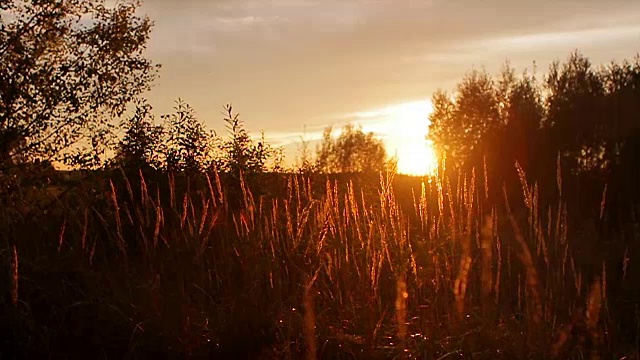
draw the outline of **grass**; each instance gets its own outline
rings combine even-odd
[[[168,357],[274,359],[418,358],[423,359],[606,358],[638,357],[637,310],[620,298],[632,292],[635,247],[626,248],[625,253],[593,254],[589,246],[602,240],[592,232],[585,235],[571,226],[571,210],[561,190],[552,202],[543,203],[537,185],[527,183],[525,171],[518,167],[521,182],[515,190],[492,183],[487,174],[449,172],[427,180],[389,175],[313,176],[267,174],[237,181],[214,173],[197,175],[124,173],[102,174],[57,201],[45,214],[38,207],[21,214],[4,209],[1,258],[6,270],[1,278],[7,293],[2,302],[3,333],[2,353],[20,358],[44,357],[67,358],[85,357],[124,358]],[[623,278],[606,264],[618,264],[624,257],[633,259]]]

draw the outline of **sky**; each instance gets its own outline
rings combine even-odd
[[[338,127],[347,122],[361,124],[365,130],[375,132],[387,142],[389,152],[397,151],[392,144],[405,142],[403,135],[423,139],[428,123],[429,99],[437,89],[453,90],[467,71],[483,68],[495,75],[507,59],[517,70],[531,69],[534,61],[541,75],[553,60],[563,60],[576,48],[598,65],[631,58],[640,52],[640,0],[547,0],[535,1],[491,0],[146,0],[141,10],[155,22],[147,55],[162,66],[160,76],[148,98],[158,114],[169,112],[178,97],[193,105],[200,118],[211,128],[223,130],[221,110],[225,104],[232,103],[250,131],[256,134],[262,129],[271,143],[286,145],[289,161],[294,162],[296,144],[304,133],[307,140],[317,139],[326,125]],[[393,133],[400,124],[416,131]]]

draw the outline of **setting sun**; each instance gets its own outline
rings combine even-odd
[[[426,140],[422,140],[422,143],[417,141],[414,143],[399,146],[397,153],[398,159],[398,173],[417,176],[431,175],[435,172],[437,165],[437,157],[430,142]]]
[[[385,108],[386,128],[386,132],[387,136],[385,140],[388,152],[392,156],[396,156],[398,161],[398,172],[402,174],[421,176],[429,175],[433,174],[437,166],[437,157],[430,141],[426,139],[429,122],[428,117],[432,110],[432,105],[430,101],[426,100],[422,100],[395,105]]]

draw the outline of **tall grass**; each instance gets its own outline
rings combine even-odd
[[[484,358],[543,358],[551,355],[579,358],[587,346],[593,357],[612,350],[603,332],[610,324],[600,315],[607,296],[602,276],[586,282],[574,255],[574,243],[569,238],[566,203],[559,197],[557,204],[542,208],[536,185],[527,184],[525,171],[518,166],[524,203],[520,205],[505,189],[503,202],[491,202],[489,187],[486,170],[483,177],[442,171],[433,178],[418,180],[382,175],[378,181],[370,177],[340,178],[311,178],[293,175],[264,175],[259,186],[260,177],[235,183],[216,173],[201,176],[118,174],[64,200],[45,217],[47,225],[35,230],[29,221],[13,229],[15,247],[11,254],[11,300],[19,315],[12,318],[13,339],[26,339],[43,351],[61,354],[71,352],[102,353],[113,357],[149,355],[272,358],[445,358],[449,356]],[[70,340],[79,335],[87,339],[83,348]],[[589,339],[588,344],[576,342],[579,335]],[[21,350],[28,357],[39,349]]]

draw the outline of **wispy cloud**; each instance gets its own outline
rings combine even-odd
[[[541,32],[512,36],[508,36],[484,40],[475,43],[476,46],[491,49],[494,51],[499,51],[507,49],[547,49],[551,47],[561,47],[565,48],[568,46],[579,47],[587,44],[592,45],[596,43],[600,43],[624,40],[638,40],[640,32],[640,25],[633,25],[586,29],[571,31]]]
[[[550,54],[565,54],[575,49],[589,51],[615,48],[618,50],[626,48],[632,51],[637,51],[637,42],[640,31],[640,13],[637,5],[633,11],[626,6],[613,6],[609,9],[600,9],[593,5],[591,11],[584,10],[571,13],[562,18],[557,18],[561,12],[553,14],[546,20],[543,16],[539,26],[506,27],[501,31],[483,32],[479,31],[476,35],[459,37],[457,41],[435,44],[424,51],[403,56],[402,61],[406,64],[428,64],[444,66],[467,65],[499,60],[529,57],[528,61],[545,58]]]

